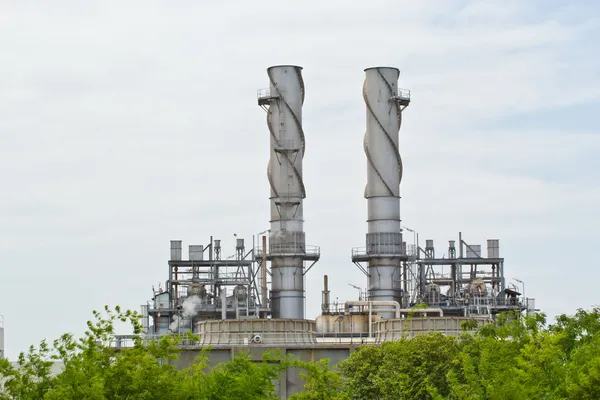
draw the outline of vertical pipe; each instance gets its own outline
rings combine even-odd
[[[459,258],[463,259],[463,247],[462,234],[463,233],[459,232]]]
[[[407,281],[408,283],[407,268],[407,262],[405,259],[402,264],[403,266],[402,276],[403,290],[402,303],[401,303],[403,307],[408,307],[408,303],[407,299],[408,293],[408,286]],[[407,252],[407,247],[406,242],[403,242],[403,252],[406,256]]]
[[[176,283],[172,286],[174,286],[174,301],[172,306],[174,307],[177,306],[178,302],[178,283]],[[176,265],[174,268],[175,281],[178,281],[178,268]]]
[[[227,317],[227,292],[226,287],[221,287],[221,313],[221,319],[226,321]]]
[[[372,307],[370,301],[368,307],[369,311],[368,320],[369,318],[368,324],[369,322],[368,331],[368,337],[371,338],[372,336]]]
[[[403,300],[402,304],[404,308],[409,306],[408,301],[408,286],[407,267],[407,263],[405,260],[403,263]]]
[[[262,266],[261,270],[262,290],[262,295],[263,307],[268,307],[268,299],[267,276],[267,238],[264,234],[262,237]]]
[[[454,297],[456,292],[455,293],[456,284],[457,270],[456,265],[454,262],[451,266],[451,296]]]
[[[324,315],[329,314],[330,308],[329,306],[330,302],[330,292],[328,288],[328,276],[324,274],[324,289],[322,293],[322,312]]]

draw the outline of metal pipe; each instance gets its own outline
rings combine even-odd
[[[261,278],[262,280],[262,295],[263,307],[267,308],[268,304],[268,299],[267,276],[267,239],[266,235],[262,235],[262,250],[263,248],[262,257]]]
[[[179,297],[178,292],[178,288],[179,286],[175,283],[172,285],[174,286],[173,295],[174,302],[173,306],[176,306],[178,303]],[[174,266],[175,281],[178,281],[178,267],[176,266]]]
[[[227,317],[227,294],[226,287],[222,287],[221,290],[221,319],[226,321]]]
[[[322,313],[325,314],[329,313],[330,296],[330,292],[328,288],[328,276],[324,274],[324,289],[322,295]]]
[[[407,283],[408,279],[407,274],[407,261],[403,261],[402,264],[403,269],[402,272],[402,279],[403,289],[402,304],[404,305],[408,305],[407,295],[408,295]],[[407,249],[406,242],[403,242],[403,253],[407,255]]]
[[[368,337],[371,338],[372,336],[372,307],[369,307],[368,322]]]
[[[400,314],[401,306],[399,302],[395,301],[345,301],[345,308],[347,312],[350,306],[367,306],[370,310],[372,307],[391,306],[395,308],[391,309],[381,309],[383,310],[377,309],[373,311],[379,312],[382,311],[386,312],[395,311],[396,318],[400,318]]]
[[[404,309],[401,309],[400,311],[401,315],[403,313],[409,314],[407,313],[438,313],[440,317],[443,317],[443,310],[440,308],[435,308],[413,309],[408,308]]]
[[[391,311],[395,311],[395,318],[399,319],[404,312],[405,314],[412,313],[438,313],[440,317],[443,317],[443,310],[440,308],[428,308],[420,309],[402,308],[398,302],[392,301],[347,301],[345,304],[345,310],[348,311],[350,306],[364,306],[368,307],[369,315],[370,317],[373,307],[384,306],[393,306],[393,309],[376,309],[373,311],[383,311],[387,312]]]

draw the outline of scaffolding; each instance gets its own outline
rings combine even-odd
[[[187,331],[197,332],[197,322],[204,320],[248,318],[263,318],[271,314],[264,278],[265,272],[263,265],[255,262],[254,249],[246,251],[244,240],[236,237],[235,254],[222,259],[221,240],[215,240],[211,237],[208,245],[190,245],[188,260],[182,258],[182,242],[177,240],[171,241],[171,256],[168,262],[169,276],[164,288],[153,289],[154,294],[151,301],[142,306],[142,324],[147,334],[181,333]]]

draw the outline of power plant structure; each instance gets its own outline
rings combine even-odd
[[[342,302],[332,302],[326,274],[323,287],[321,314],[314,319],[307,319],[305,313],[305,278],[320,257],[320,247],[306,245],[303,202],[307,195],[302,173],[306,142],[302,124],[305,89],[301,66],[281,65],[268,68],[269,89],[258,90],[257,103],[265,111],[270,140],[270,157],[266,175],[270,186],[270,229],[253,238],[252,248],[247,248],[244,239],[236,237],[229,255],[225,255],[221,240],[210,237],[206,244],[188,245],[188,258],[184,260],[182,240],[171,240],[167,282],[155,289],[151,301],[142,306],[143,326],[148,338],[190,331],[198,335],[198,341],[187,343],[178,365],[188,366],[202,347],[211,346],[211,365],[228,360],[239,350],[246,349],[259,359],[262,352],[273,347],[299,358],[314,360],[327,358],[334,364],[346,358],[355,347],[437,330],[449,335],[460,335],[464,321],[475,321],[477,326],[493,322],[496,314],[505,311],[534,311],[534,299],[526,299],[516,286],[507,284],[504,274],[504,260],[499,253],[499,239],[490,239],[487,243],[487,256],[482,254],[480,245],[469,243],[458,233],[458,241],[450,240],[447,251],[437,255],[432,240],[426,240],[423,248],[414,230],[403,227],[400,212],[400,186],[402,175],[399,135],[403,112],[411,104],[410,91],[398,87],[400,70],[390,67],[366,68],[363,94],[366,110],[366,129],[364,143],[367,171],[367,182],[364,193],[368,205],[365,247],[352,249],[351,261],[366,275],[367,289],[365,296]],[[278,390],[282,400],[301,390],[303,383],[297,371],[287,371],[282,378]],[[116,346],[127,346],[128,336],[118,336]],[[403,230],[413,233],[412,244],[403,239]]]

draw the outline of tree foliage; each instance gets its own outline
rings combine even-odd
[[[340,374],[331,370],[329,366],[329,359],[322,359],[317,362],[311,362],[299,360],[295,360],[291,362],[290,367],[300,368],[306,371],[299,374],[305,381],[304,391],[300,393],[291,396],[289,400],[347,400],[348,398],[344,390],[344,385],[343,380]]]
[[[445,378],[456,355],[457,348],[453,338],[437,332],[426,335],[419,335],[412,339],[405,338],[395,341],[385,342],[379,346],[362,347],[353,353],[350,357],[339,364],[340,371],[348,378],[346,382],[351,399],[431,399],[446,398],[450,392],[448,382]]]
[[[3,389],[0,393],[0,400],[148,400],[161,399],[180,400],[279,399],[274,390],[273,381],[277,379],[280,371],[289,365],[289,359],[267,353],[261,362],[253,362],[246,353],[240,353],[230,362],[222,364],[208,371],[208,349],[203,350],[188,368],[178,370],[170,363],[178,357],[178,346],[184,338],[180,336],[162,336],[159,340],[145,341],[141,335],[140,315],[130,311],[122,312],[118,306],[113,310],[106,307],[103,314],[94,311],[94,320],[89,322],[84,337],[76,340],[71,334],[63,335],[50,346],[44,341],[37,349],[32,346],[26,354],[20,354],[16,368],[6,360],[0,360],[0,375],[4,381]],[[117,321],[128,322],[133,326],[133,347],[119,350],[109,345],[114,338],[114,326]],[[51,373],[51,366],[54,361],[62,361],[65,369],[54,377]],[[192,334],[186,340],[195,340]]]
[[[483,399],[600,399],[600,308],[577,311],[573,316],[561,315],[549,326],[543,313],[530,316],[510,314],[500,315],[495,324],[488,324],[471,333],[474,325],[464,324],[465,333],[458,337],[446,336],[437,332],[359,348],[333,369],[327,359],[316,362],[297,360],[267,352],[261,361],[252,360],[248,354],[240,352],[231,361],[209,368],[209,349],[203,349],[189,367],[180,370],[174,367],[182,340],[198,340],[193,336],[162,336],[159,340],[146,341],[141,334],[138,313],[106,308],[103,313],[95,312],[83,337],[77,339],[67,333],[50,344],[45,341],[21,354],[15,367],[5,359],[0,359],[0,400],[143,400],[164,399],[181,400],[278,399],[274,383],[286,368],[297,368],[305,382],[304,390],[292,396],[292,400],[354,400],[451,399],[460,400]],[[133,346],[119,350],[109,345],[114,338],[114,326],[117,321],[129,322],[133,328]],[[57,376],[50,373],[53,361],[61,361],[65,368]]]
[[[465,333],[459,337],[446,337],[438,333],[431,333],[414,338],[384,343],[379,346],[362,347],[338,365],[345,378],[345,389],[352,400],[365,399],[449,399],[464,400],[487,399],[494,400],[507,399],[600,399],[600,307],[588,311],[579,309],[574,316],[563,315],[557,318],[556,323],[548,326],[544,315],[523,316],[519,314],[504,314],[499,316],[495,324],[489,324],[480,328],[473,334],[466,332],[473,327],[465,325]]]

